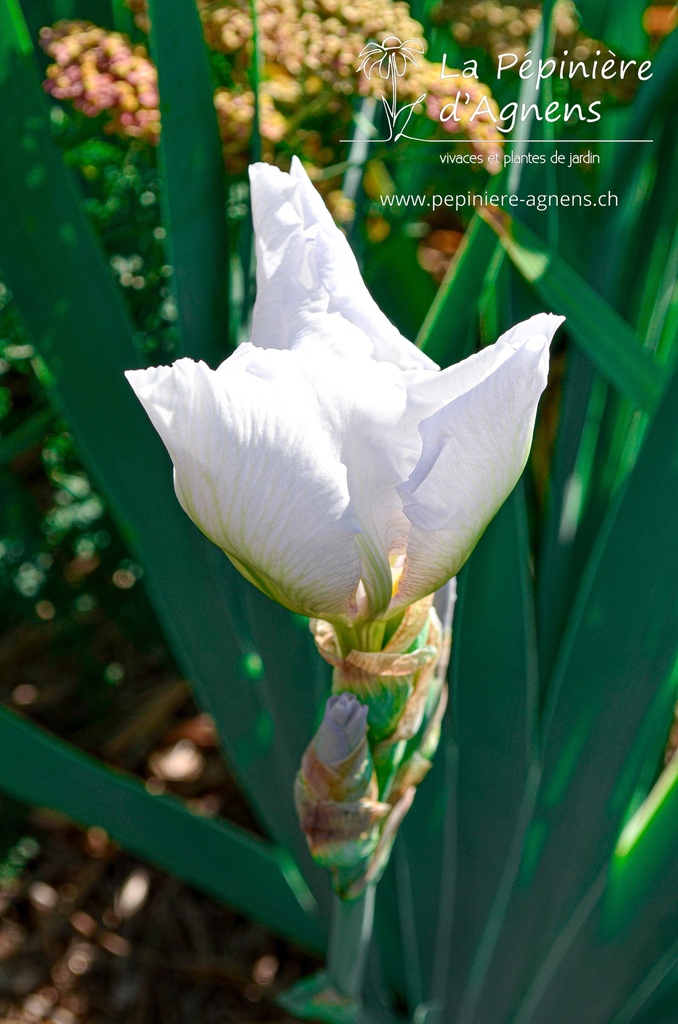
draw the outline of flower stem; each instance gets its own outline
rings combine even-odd
[[[368,884],[362,894],[355,900],[347,901],[335,896],[333,907],[327,966],[329,976],[334,986],[341,995],[359,1002],[372,932],[376,884]]]
[[[387,627],[387,623],[384,619],[373,622],[366,622],[349,627],[339,623],[334,624],[335,632],[340,645],[341,653],[345,657],[353,650],[372,652],[379,652],[382,648]]]

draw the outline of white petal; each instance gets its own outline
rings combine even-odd
[[[563,318],[541,315],[516,326],[491,347],[456,367],[450,377],[455,394],[449,402],[419,424],[423,444],[421,456],[409,479],[398,488],[410,526],[405,565],[394,604],[409,603],[435,590],[460,569],[489,522],[514,487],[524,467],[531,443],[537,404],[547,380],[549,345],[554,332]],[[430,387],[437,389],[445,373]]]
[[[447,404],[476,386],[492,373],[522,345],[527,337],[543,335],[550,342],[557,328],[565,318],[552,314],[538,314],[514,326],[500,337],[495,344],[487,346],[469,357],[438,372],[410,371],[405,375],[410,405],[417,411],[421,420],[443,405]]]
[[[252,343],[262,347],[293,348],[298,341],[294,319],[299,310],[310,308],[340,317],[348,332],[358,330],[372,359],[392,362],[403,368],[424,367],[434,369],[437,365],[402,336],[379,309],[364,285],[354,256],[346,239],[338,229],[299,161],[294,157],[290,175],[264,164],[255,164],[250,169],[253,215],[257,248],[257,297],[253,316]]]
[[[351,503],[363,531],[357,539],[363,560],[363,578],[373,616],[383,613],[391,600],[392,582],[389,557],[394,548],[403,546],[409,527],[397,488],[415,466],[421,447],[418,422],[407,410],[407,396],[401,371],[391,364],[367,359],[341,358],[318,347],[316,338],[310,338],[292,354],[300,358],[300,371],[308,375],[309,383],[318,396],[318,415],[346,470]],[[329,332],[329,317],[318,323],[318,331]]]
[[[305,378],[287,364],[292,353],[259,351],[255,364],[246,357],[253,347],[245,345],[217,371],[184,358],[171,366],[128,372],[127,377],[165,443],[175,467],[175,489],[182,506],[202,531],[226,552],[242,572],[270,596],[300,613],[329,618],[352,618],[355,613],[355,594],[363,569],[356,541],[360,526],[350,504],[345,469],[315,413],[315,396],[309,392]]]
[[[366,593],[366,611],[372,618],[383,614],[391,600],[392,580],[389,558],[396,550],[403,550],[410,524],[403,513],[398,485],[409,477],[420,456],[422,443],[419,431],[419,417],[409,408],[405,379],[407,375],[392,364],[373,360],[363,354],[341,353],[344,328],[336,316],[306,312],[307,329],[294,350],[286,353],[273,353],[251,346],[243,346],[218,372],[226,371],[233,361],[241,358],[247,362],[249,371],[263,374],[272,368],[272,357],[283,356],[297,379],[305,381],[308,405],[317,419],[317,428],[328,437],[331,448],[345,468],[351,507],[362,530],[356,538],[363,565],[361,577]],[[286,380],[277,368],[279,386],[286,387]]]

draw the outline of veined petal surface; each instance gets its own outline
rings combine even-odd
[[[265,593],[289,607],[304,614],[351,619],[354,615],[355,592],[362,574],[362,564],[355,539],[360,527],[350,504],[346,469],[337,457],[329,436],[319,428],[304,380],[274,364],[292,354],[269,351],[268,374],[241,357],[215,371],[185,358],[171,366],[128,372],[127,377],[164,442],[174,463],[175,489],[182,507],[199,527]]]
[[[516,485],[529,454],[538,401],[547,381],[550,339],[564,318],[542,313],[514,327],[493,346],[438,375],[430,390],[444,389],[447,374],[453,398],[419,423],[422,453],[408,480],[398,487],[409,526],[407,554],[395,604],[407,604],[435,590],[460,569],[490,521]],[[413,387],[418,401],[428,385]]]

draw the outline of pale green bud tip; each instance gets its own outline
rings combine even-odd
[[[323,719],[314,739],[314,743],[319,759],[327,765],[335,765],[345,760],[363,743],[367,730],[368,707],[360,702],[353,693],[344,692],[330,697],[327,702]]]

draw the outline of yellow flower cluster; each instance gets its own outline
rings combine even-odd
[[[368,41],[393,35],[403,40],[422,39],[423,27],[410,16],[408,4],[391,0],[359,0],[349,5],[333,0],[257,0],[257,33],[263,71],[260,100],[260,128],[263,139],[274,141],[285,132],[276,112],[302,139],[304,151],[310,146],[316,163],[332,162],[337,156],[331,146],[318,146],[316,134],[308,124],[317,116],[330,115],[336,125],[344,125],[338,137],[349,131],[352,108],[346,100],[357,93],[381,98],[389,87],[379,75],[357,74],[361,52]],[[242,138],[242,113],[248,90],[247,67],[252,55],[254,31],[248,0],[197,0],[209,48],[228,56],[234,61],[234,77],[242,90],[239,104],[237,88],[222,97],[220,117],[226,150],[232,149],[234,136]],[[410,66],[399,84],[399,96],[410,103],[426,91],[429,96],[421,111],[439,125],[439,110],[456,94],[457,85],[440,77],[441,67],[417,56],[418,67]],[[462,117],[451,126],[459,136],[476,142],[495,141],[495,146],[477,146],[484,158],[503,144],[492,117],[482,115],[470,121],[470,115],[483,95],[491,97],[487,87],[474,81],[465,83],[464,89],[470,93],[470,101],[460,112]],[[325,161],[319,150],[327,149]]]
[[[502,52],[515,52],[521,60],[529,48],[530,37],[541,21],[541,3],[537,0],[519,0],[511,4],[504,4],[496,0],[479,0],[471,5],[461,0],[442,0],[433,13],[433,20],[439,24],[450,25],[453,37],[462,45],[479,46],[486,50],[495,58]],[[554,15],[559,22],[565,17],[561,3]]]
[[[541,19],[541,0],[516,0],[511,4],[505,4],[497,0],[480,0],[470,5],[464,0],[443,0],[432,14],[433,21],[441,25],[449,25],[453,36],[462,46],[479,47],[490,53],[495,61],[500,53],[513,52],[522,60],[529,49],[531,36]],[[553,56],[559,60],[566,54],[568,59],[583,63],[587,71],[597,59],[599,65],[615,56],[605,44],[588,36],[580,30],[579,16],[573,0],[559,0],[554,9],[554,21],[556,33]],[[585,99],[600,97],[602,91],[622,101],[629,101],[634,93],[632,79],[598,79],[593,83],[581,72],[573,77],[573,84],[580,89]]]
[[[137,26],[143,33],[150,33],[150,19],[148,11],[148,5],[147,0],[125,0],[125,4],[132,12],[134,16],[134,21]]]
[[[50,28],[42,28],[40,35],[41,46],[54,61],[48,68],[44,89],[57,99],[69,100],[89,118],[105,113],[109,118],[103,129],[110,133],[140,138],[152,144],[158,141],[160,130],[159,100],[156,69],[143,45],[133,46],[127,37],[119,33],[107,31],[84,21],[61,21]]]
[[[360,53],[368,39],[394,33],[403,39],[421,35],[422,27],[410,17],[407,4],[390,0],[360,0],[351,4],[328,0],[257,0],[257,26],[263,59],[277,74],[286,73],[308,95],[315,97],[322,83],[346,95],[354,93]],[[248,0],[197,0],[208,45],[216,51],[247,60],[246,45],[254,35]]]
[[[234,91],[221,86],[214,94],[214,99],[225,161],[228,168],[232,173],[245,171],[248,161],[248,153],[255,112],[255,98],[253,90]],[[259,129],[263,140],[274,145],[284,137],[287,127],[287,120],[276,108],[267,83],[263,83],[258,92],[258,105]]]

